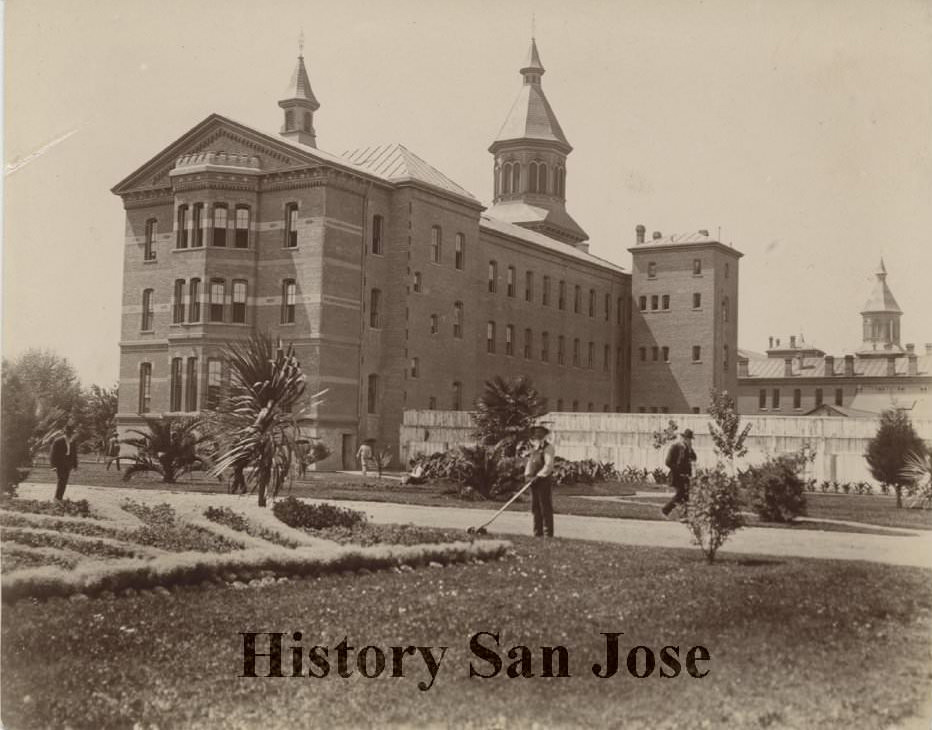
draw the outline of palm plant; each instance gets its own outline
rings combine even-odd
[[[484,389],[476,402],[476,409],[473,418],[476,429],[475,435],[481,445],[501,446],[504,456],[514,456],[520,443],[527,440],[530,428],[534,425],[535,420],[546,412],[542,399],[525,376],[519,376],[508,379],[496,376],[490,380],[486,381]]]
[[[183,417],[168,417],[161,419],[145,418],[147,430],[132,430],[128,433],[135,435],[123,439],[122,443],[132,446],[136,453],[129,458],[132,462],[122,475],[125,482],[137,473],[150,472],[159,473],[165,483],[175,483],[179,477],[191,472],[204,469],[205,463],[200,452],[201,448],[207,437],[201,427],[201,422],[198,418]]]
[[[209,417],[211,433],[218,443],[217,456],[210,473],[217,475],[229,468],[242,468],[247,483],[258,495],[258,506],[266,506],[268,495],[276,496],[287,478],[292,478],[301,457],[300,443],[304,441],[299,424],[304,412],[306,380],[291,344],[286,349],[274,344],[268,335],[257,334],[241,345],[227,344],[225,355],[230,367],[230,394]],[[310,406],[320,402],[322,392],[312,396]]]
[[[907,505],[909,507],[932,508],[932,455],[913,450],[906,457],[902,475],[903,480],[912,486],[912,495]]]

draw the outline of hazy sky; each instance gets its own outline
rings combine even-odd
[[[592,252],[629,268],[636,223],[669,234],[707,228],[747,254],[741,263],[740,342],[743,348],[763,350],[768,335],[798,334],[832,352],[850,349],[860,341],[860,311],[881,254],[904,315],[903,340],[932,341],[932,38],[932,3],[927,0],[709,0],[551,1],[423,0],[302,2],[6,0],[5,197],[3,308],[5,357],[35,346],[51,347],[74,362],[86,383],[110,384],[117,379],[124,213],[110,187],[213,111],[272,133],[281,125],[278,104],[294,67],[298,33],[304,29],[307,68],[321,108],[314,117],[319,146],[332,153],[383,142],[400,141],[487,203],[491,195],[491,156],[487,151],[518,92],[533,16],[545,74],[542,85],[572,145],[567,182],[568,209],[590,235]]]

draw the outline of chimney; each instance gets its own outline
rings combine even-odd
[[[886,359],[886,369],[885,376],[891,377],[896,375],[896,356],[888,356]]]
[[[644,225],[638,224],[636,227],[636,244],[640,245],[645,242],[645,237],[646,229]]]
[[[792,349],[796,349],[796,336],[791,334],[790,339],[790,343],[789,347]]]
[[[846,377],[850,377],[854,376],[854,355],[844,355],[844,374]]]
[[[907,375],[912,376],[918,376],[918,356],[914,352],[910,352],[907,357],[908,357],[907,371]]]
[[[905,346],[906,351],[911,354],[915,352],[915,344],[913,343],[907,343]]]
[[[774,347],[774,338],[775,337],[771,336],[769,338],[769,345],[768,349],[773,349]]]
[[[784,358],[784,377],[791,377],[793,374],[793,358]]]
[[[828,355],[824,355],[824,377],[830,377],[834,376],[834,356]]]
[[[701,229],[697,232],[702,236],[709,237],[709,231],[705,229]]]
[[[932,343],[925,343],[925,354],[928,355],[932,355]]]
[[[749,363],[748,359],[742,359],[744,358],[738,360],[738,377],[749,377]]]
[[[653,240],[657,240],[662,238],[662,233],[659,231],[654,231],[652,235]]]

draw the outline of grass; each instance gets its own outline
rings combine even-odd
[[[517,540],[514,558],[491,563],[347,577],[334,575],[237,592],[221,588],[107,600],[22,602],[4,608],[2,618],[3,722],[18,729],[70,726],[77,728],[185,727],[192,728],[431,726],[478,728],[581,727],[666,728],[746,728],[779,727],[884,728],[917,719],[932,689],[929,667],[932,591],[928,571],[855,562],[802,560],[750,560],[730,555],[710,567],[697,552],[616,546],[582,542]],[[316,644],[334,647],[344,636],[352,646],[450,646],[432,689],[419,692],[416,682],[429,678],[419,659],[403,678],[374,678],[242,678],[242,641],[238,631],[303,631],[305,650]],[[635,679],[623,671],[611,679],[597,679],[588,671],[604,644],[599,632],[623,632],[622,647],[705,646],[712,653],[706,678]],[[569,651],[571,678],[469,678],[468,637],[479,631],[501,632],[503,647],[564,645]]]

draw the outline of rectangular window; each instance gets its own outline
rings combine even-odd
[[[430,253],[431,263],[440,264],[442,260],[442,232],[440,226],[433,226],[431,230],[431,244]]]
[[[217,408],[219,404],[222,390],[222,361],[219,359],[211,358],[207,360],[207,367],[208,371],[207,378],[207,407],[213,409]]]
[[[225,247],[227,243],[228,210],[226,204],[215,204],[213,207],[213,221],[212,244],[218,247]]]
[[[244,249],[249,247],[250,209],[246,206],[237,206],[235,210],[235,232],[234,247]]]
[[[724,265],[724,278],[727,279],[729,278],[730,270],[729,262],[728,264],[727,261]]]
[[[558,287],[558,309],[562,311],[566,309],[566,281],[560,280]]]
[[[581,294],[582,290],[580,285],[575,285],[574,290],[574,313],[579,314],[581,311]]]
[[[542,294],[542,302],[543,306],[550,306],[551,302],[551,279],[548,275],[543,277]]]
[[[375,255],[383,255],[383,217],[380,215],[374,215],[372,219],[371,246],[371,252]]]
[[[378,329],[382,327],[381,318],[381,291],[378,289],[372,289],[370,293],[370,310],[369,323],[371,328]]]
[[[815,406],[820,407],[823,403],[823,388],[816,388],[815,393]]]
[[[647,277],[652,279],[656,278],[656,262],[648,262],[647,271]]]
[[[595,317],[596,303],[596,292],[594,289],[590,289],[589,295],[588,308],[588,317]]]
[[[505,335],[505,354],[509,356],[514,356],[514,326],[510,324],[506,326]]]
[[[526,271],[525,278],[525,300],[528,302],[532,302],[533,298],[533,271]]]
[[[589,341],[587,348],[587,355],[586,366],[589,370],[594,368],[595,354],[595,342]]]
[[[694,345],[692,348],[692,358],[693,362],[701,362],[701,346]]]
[[[611,362],[611,349],[609,345],[604,345],[603,352],[603,372],[610,372]]]
[[[532,355],[532,348],[533,344],[532,339],[532,329],[526,328],[524,334],[524,359],[531,359]]]
[[[247,294],[247,282],[244,280],[234,280],[232,286],[232,302],[231,317],[233,323],[246,323]]]
[[[509,266],[507,269],[507,273],[506,286],[507,296],[512,297],[516,296],[516,274],[515,267]]]
[[[188,247],[188,205],[182,205],[178,207],[177,214],[176,247],[180,249],[184,249]]]
[[[170,411],[175,412],[181,411],[182,405],[182,388],[183,366],[182,358],[174,358],[171,360],[170,381]]]
[[[184,323],[185,304],[184,300],[185,280],[181,279],[177,279],[174,284],[173,299],[173,313],[172,320],[173,324]]]
[[[410,377],[413,379],[417,379],[419,376],[419,357],[413,357],[410,361]]]
[[[209,316],[211,322],[224,322],[224,316],[225,282],[222,280],[212,280],[210,286],[210,309]]]
[[[496,339],[495,324],[493,321],[487,322],[487,353],[495,353],[495,341]]]
[[[693,260],[693,275],[697,276],[702,274],[702,260],[698,258]]]
[[[187,360],[185,410],[191,412],[198,410],[198,359],[190,356]]]
[[[415,293],[420,293],[422,290],[422,279],[421,272],[416,271],[413,275],[413,283],[412,288]]]
[[[661,308],[664,310],[670,310],[670,295],[664,294],[661,298]]]
[[[438,334],[439,330],[439,318],[437,314],[431,314],[429,318],[429,332],[432,336]]]
[[[730,364],[730,350],[728,344],[723,344],[723,371],[728,372]]]
[[[654,311],[659,308],[659,299],[658,295],[651,295],[651,310]]]
[[[151,387],[152,363],[145,362],[140,364],[139,393],[138,413],[146,413],[150,411],[151,403]]]
[[[295,248],[298,244],[298,203],[288,203],[285,207],[284,240],[284,246],[287,248]]]
[[[580,342],[579,338],[574,338],[573,344],[572,363],[573,366],[578,367],[580,366]]]
[[[457,270],[463,270],[465,265],[465,236],[461,233],[457,233],[455,237],[455,258],[454,265]]]
[[[647,298],[644,294],[639,297],[639,311],[647,311]]]
[[[456,302],[454,305],[454,310],[453,333],[454,338],[461,339],[463,336],[463,326],[464,310],[462,302]]]
[[[192,237],[191,247],[196,249],[204,246],[204,203],[196,203],[193,207],[192,232]]]
[[[624,301],[625,301],[623,297],[618,297],[616,301],[616,316],[618,324],[624,324]]]
[[[759,389],[759,402],[758,406],[760,410],[766,410],[767,400],[767,393],[766,389]]]
[[[801,389],[794,389],[793,396],[793,409],[801,409]]]
[[[836,406],[843,406],[843,388],[835,388],[835,397],[834,401]]]
[[[201,317],[200,308],[200,288],[201,280],[198,278],[192,278],[189,284],[189,299],[188,303],[189,309],[188,318],[189,322],[195,323],[200,322]]]
[[[701,293],[693,293],[693,309],[697,309],[701,308]]]
[[[608,292],[604,296],[604,317],[605,321],[610,321],[611,317],[611,296]]]
[[[647,348],[645,347],[640,347],[638,348],[639,352],[639,360],[642,362],[646,362],[647,358]]]
[[[559,365],[565,365],[565,337],[562,335],[558,335],[558,342],[557,361]]]
[[[462,383],[458,382],[453,382],[452,405],[452,410],[462,410]]]
[[[497,261],[490,261],[488,267],[488,291],[491,293],[497,293]]]
[[[541,336],[541,360],[544,362],[549,362],[549,333],[545,331]]]
[[[780,409],[780,400],[781,392],[779,388],[774,388],[772,391],[771,405],[772,409]]]
[[[378,374],[369,374],[367,382],[367,413],[372,414],[377,413],[379,383]]]
[[[141,329],[145,331],[153,330],[154,320],[154,305],[153,301],[154,289],[145,289],[142,294]]]
[[[157,219],[149,219],[146,223],[145,229],[144,248],[144,261],[152,261],[156,260],[156,254],[155,241],[157,233]]]
[[[663,346],[661,349],[662,359],[664,363],[670,363],[670,348],[667,346]]]

